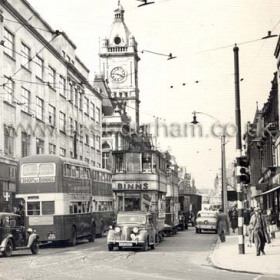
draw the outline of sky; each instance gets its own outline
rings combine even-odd
[[[278,38],[258,40],[267,35],[269,30],[278,35],[280,31],[280,0],[274,0],[210,0],[154,0],[154,4],[141,7],[136,7],[141,3],[135,0],[120,0],[125,12],[125,22],[138,44],[138,51],[141,59],[139,63],[140,113],[141,122],[153,124],[156,120],[167,127],[169,133],[165,136],[163,127],[159,131],[159,137],[153,141],[162,150],[169,150],[176,158],[178,165],[185,166],[195,179],[198,188],[212,188],[216,174],[220,174],[221,160],[221,144],[219,137],[211,135],[212,125],[217,122],[228,127],[231,133],[231,124],[235,122],[234,62],[233,49],[235,42],[239,48],[240,78],[242,133],[245,132],[246,123],[253,120],[257,104],[260,109],[267,100],[270,92],[273,73],[277,71],[277,62],[274,53]],[[77,54],[91,71],[90,79],[93,80],[94,74],[99,73],[99,42],[108,36],[114,17],[114,10],[117,6],[117,0],[81,0],[77,1],[61,0],[29,0],[30,3],[53,28],[65,31],[77,46]],[[197,111],[197,119],[203,130],[204,137],[184,135],[184,129],[192,120],[192,111]],[[234,137],[227,137],[226,152],[227,165],[236,158],[236,141]],[[167,55],[171,52],[175,59],[167,60],[166,56],[154,54],[149,51]]]

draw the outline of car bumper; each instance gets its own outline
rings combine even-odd
[[[214,225],[196,225],[197,230],[198,229],[207,230],[217,230],[217,227]]]
[[[108,245],[111,244],[121,247],[135,247],[142,246],[145,242],[146,241],[140,240],[133,240],[129,241],[117,240],[107,240],[107,243]]]

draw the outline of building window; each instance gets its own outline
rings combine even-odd
[[[73,97],[74,87],[72,82],[70,80],[68,84],[69,84],[69,101],[72,102],[73,102]]]
[[[65,157],[66,157],[66,149],[62,148],[60,148],[60,156]]]
[[[82,111],[83,109],[83,94],[81,93],[79,93],[79,106]]]
[[[89,114],[92,119],[95,119],[95,107],[93,103],[90,103],[89,108]]]
[[[42,80],[43,80],[43,76],[44,70],[43,72],[44,63],[43,59],[42,59],[38,56],[37,55],[35,60],[36,68],[36,76]]]
[[[91,148],[92,147],[94,147],[94,142],[95,136],[94,135],[90,135],[90,139],[89,140]]]
[[[38,138],[36,138],[36,154],[44,154],[44,141]]]
[[[3,89],[5,90],[6,100],[7,102],[12,103],[14,102],[14,91],[15,85],[14,81],[5,76],[5,83],[3,85]]]
[[[21,65],[26,68],[29,69],[30,69],[30,54],[31,52],[29,47],[28,47],[23,43],[22,42],[21,49]]]
[[[70,134],[71,135],[72,135],[74,131],[73,120],[70,116],[69,118],[69,126],[70,132],[69,130]]]
[[[22,157],[28,156],[30,153],[30,135],[26,134],[28,133],[22,132],[21,135],[22,152]]]
[[[96,136],[95,141],[96,139],[95,148],[98,150],[100,150],[100,136]]]
[[[79,130],[80,136],[80,141],[83,142],[84,126],[81,124],[80,125],[80,132]]]
[[[41,98],[37,97],[36,98],[36,116],[38,119],[43,120],[44,110],[44,102]]]
[[[49,146],[49,154],[56,154],[56,145],[50,143]]]
[[[30,111],[30,92],[24,88],[22,86],[21,94],[22,110],[27,113],[31,112]]]
[[[85,144],[89,145],[89,135],[86,134],[85,137]]]
[[[49,105],[48,112],[48,121],[50,125],[55,126],[56,114],[56,108],[51,105]]]
[[[13,156],[14,154],[14,129],[12,127],[4,126],[4,154],[9,156]]]
[[[78,107],[79,99],[78,100],[79,97],[78,90],[76,87],[74,90],[74,105]]]
[[[14,36],[8,29],[4,28],[4,52],[10,56],[10,57],[14,57],[15,46],[14,43]]]
[[[60,76],[59,81],[59,94],[65,97],[66,97],[66,81],[64,77]]]
[[[89,100],[86,98],[84,98],[84,110],[85,114],[87,114],[88,116],[89,112]]]
[[[60,121],[60,130],[64,132],[66,131],[66,114],[62,112],[60,112],[60,117],[59,115],[60,119],[59,117]]]
[[[87,158],[85,158],[85,161],[88,165],[89,163],[89,159]]]
[[[49,67],[49,86],[52,86],[50,87],[55,88],[56,84],[56,71],[51,67]]]
[[[96,109],[96,119],[95,117],[96,122],[100,122],[100,110],[97,106]]]

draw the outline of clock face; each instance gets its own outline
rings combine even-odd
[[[113,81],[118,82],[123,82],[126,76],[125,70],[123,68],[119,67],[116,67],[112,69],[111,73],[111,77]]]

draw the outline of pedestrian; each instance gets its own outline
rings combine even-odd
[[[218,234],[220,238],[221,242],[225,242],[226,239],[225,236],[226,235],[229,233],[229,225],[228,216],[221,210],[223,209],[219,209],[219,213],[217,219],[217,228]]]
[[[256,206],[254,210],[254,213],[251,218],[250,222],[250,226],[252,230],[252,242],[255,243],[256,249],[256,255],[259,256],[261,252],[264,256],[265,254],[264,247],[265,249],[265,243],[270,243],[270,238],[268,233],[265,219],[261,211],[260,207]]]
[[[273,209],[269,209],[267,217],[268,225],[268,227],[271,239],[275,239],[276,235],[275,237],[275,233],[277,230],[277,216],[275,212],[274,213]]]
[[[234,233],[235,233],[235,229],[238,227],[238,213],[235,206],[234,206],[231,213],[231,225],[233,232]]]
[[[251,246],[250,237],[250,229],[249,231],[250,218],[251,218],[249,209],[244,209],[244,213],[243,215],[244,219],[244,223],[243,228],[244,228],[243,233],[244,231],[245,239],[247,237],[249,241],[249,245],[247,245],[251,247],[250,244]]]

